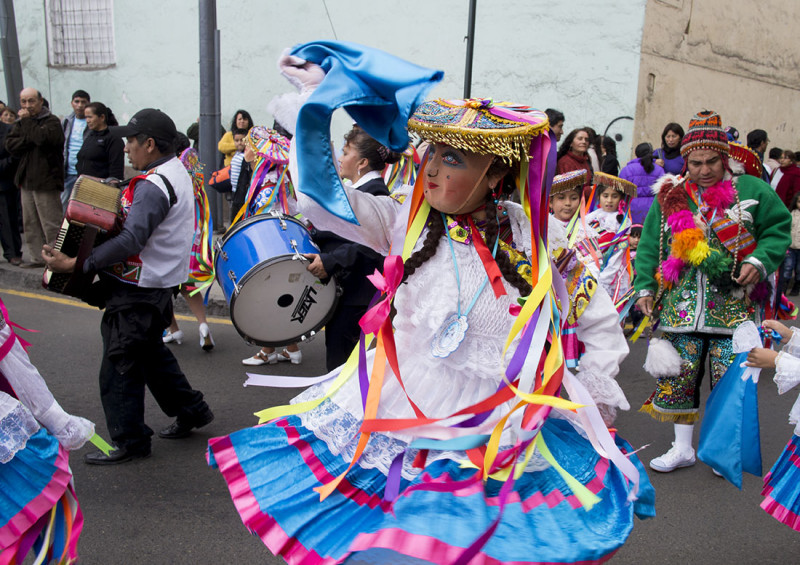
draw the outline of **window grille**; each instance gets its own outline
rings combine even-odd
[[[94,69],[111,67],[116,64],[114,32],[113,0],[45,0],[45,13],[47,29],[48,61],[49,66]]]

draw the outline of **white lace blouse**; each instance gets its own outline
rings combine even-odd
[[[444,417],[488,397],[497,391],[516,343],[512,344],[507,355],[503,357],[503,346],[515,318],[509,311],[520,292],[503,279],[507,294],[496,299],[490,285],[486,285],[468,316],[469,328],[458,349],[445,359],[434,357],[431,350],[432,340],[447,318],[457,311],[459,295],[452,255],[447,239],[443,238],[434,254],[397,291],[394,304],[398,312],[394,319],[395,334],[400,372],[409,396],[427,417]],[[391,197],[375,196],[348,189],[348,196],[360,226],[353,225],[326,212],[310,199],[298,192],[298,207],[316,226],[370,247],[382,254],[400,254],[407,221],[407,208]],[[352,377],[329,402],[301,416],[302,423],[327,443],[332,452],[352,456],[363,411],[358,379]],[[464,311],[485,279],[485,270],[474,246],[452,242],[461,282],[461,307]],[[375,435],[359,464],[387,471],[394,455],[401,452],[410,438],[401,434]],[[388,365],[377,418],[413,418],[415,414]],[[530,243],[528,221],[519,205],[508,203],[509,216],[514,242]],[[292,402],[299,402],[322,397],[327,387],[323,384],[307,390]],[[404,468],[404,475],[409,476],[415,472],[408,463]],[[420,248],[425,238],[424,232],[416,243],[415,250]],[[507,414],[507,405],[494,409]],[[373,355],[369,355],[370,372]]]
[[[94,424],[84,418],[68,414],[55,399],[37,369],[32,365],[28,356],[17,340],[0,363],[0,371],[10,383],[20,402],[35,417],[37,421],[56,437],[63,447],[69,450],[79,449],[94,433]],[[0,332],[0,344],[11,338],[11,328],[7,324]]]

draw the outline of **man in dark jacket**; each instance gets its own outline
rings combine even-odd
[[[0,122],[0,245],[2,245],[4,257],[13,265],[21,265],[22,243],[20,232],[21,222],[21,214],[20,191],[13,181],[19,161],[5,149],[5,139],[11,129],[10,125]]]
[[[64,185],[64,163],[63,154],[64,136],[60,121],[45,107],[41,93],[32,87],[21,90],[19,117],[6,137],[5,146],[11,155],[20,159],[14,183],[21,188],[23,219],[26,243],[34,256],[31,262],[22,264],[23,268],[44,268],[44,262],[37,256],[44,244],[54,242],[58,235],[63,214],[60,194]]]

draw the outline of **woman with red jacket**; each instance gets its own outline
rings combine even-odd
[[[776,187],[776,192],[783,202],[789,208],[794,195],[800,191],[800,169],[797,165],[797,159],[795,153],[789,150],[785,150],[782,154],[779,160],[782,175]]]

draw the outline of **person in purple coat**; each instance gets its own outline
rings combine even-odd
[[[668,173],[676,175],[682,174],[684,166],[684,160],[680,153],[680,146],[685,133],[681,125],[673,122],[666,125],[661,136],[661,147],[652,152],[655,160],[657,164],[663,168]]]
[[[657,179],[665,174],[664,168],[654,162],[653,149],[650,143],[642,143],[636,147],[635,152],[636,158],[628,162],[619,173],[619,177],[634,183],[637,187],[637,196],[631,201],[631,219],[633,224],[643,224],[655,197],[651,188]]]

